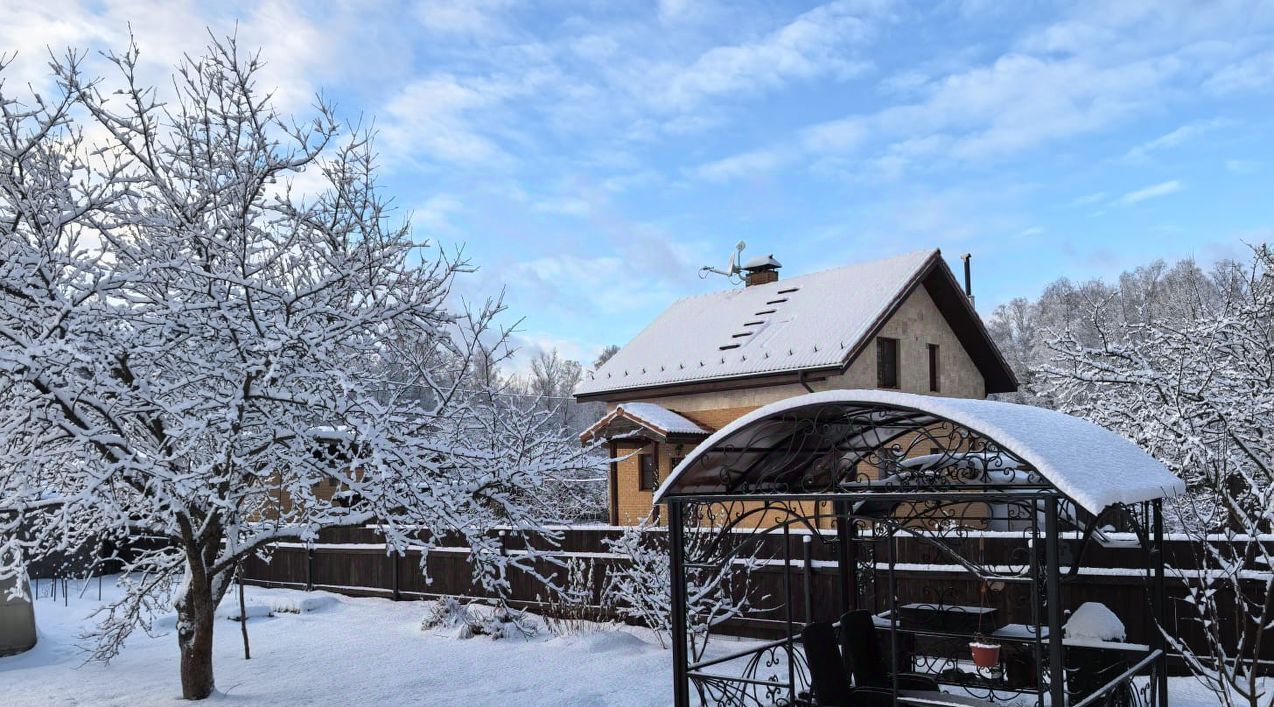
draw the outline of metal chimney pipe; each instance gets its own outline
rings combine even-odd
[[[971,253],[966,253],[961,256],[964,267],[964,284],[966,297],[967,296],[972,302],[973,298],[971,282]]]

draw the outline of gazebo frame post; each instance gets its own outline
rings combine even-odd
[[[1056,496],[1049,496],[1044,500],[1045,510],[1046,597],[1049,632],[1049,689],[1052,706],[1061,707],[1066,704],[1064,673],[1062,605],[1058,543],[1059,543],[1058,501]]]
[[[689,663],[687,649],[687,610],[684,562],[684,532],[682,503],[675,499],[668,499],[668,528],[670,549],[671,636],[674,683],[674,704],[678,707],[690,707],[688,669]]]
[[[846,501],[838,500],[833,502],[835,515],[838,544],[838,577],[840,593],[840,608],[841,614],[858,609],[858,593],[857,560],[855,543],[856,537],[856,523],[850,518],[849,505]]]
[[[1155,704],[1165,707],[1168,703],[1167,647],[1163,632],[1166,616],[1165,559],[1163,555],[1163,538],[1164,534],[1162,500],[1154,500],[1151,505],[1152,511],[1153,543],[1151,553],[1151,559],[1154,572],[1154,613],[1155,627],[1152,646],[1162,651],[1158,661],[1155,690],[1156,696]]]

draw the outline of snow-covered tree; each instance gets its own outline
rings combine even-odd
[[[183,696],[197,700],[213,693],[212,618],[239,561],[279,540],[313,540],[321,529],[375,522],[391,547],[430,546],[447,533],[471,545],[475,579],[498,592],[512,566],[535,559],[498,552],[492,526],[533,533],[543,516],[537,492],[559,475],[579,475],[594,462],[539,409],[509,404],[472,376],[491,343],[499,302],[459,312],[448,293],[466,261],[434,253],[394,219],[379,193],[369,135],[344,131],[326,105],[299,123],[276,114],[255,81],[261,63],[229,38],[179,66],[169,101],[136,80],[137,49],[109,57],[120,70],[116,86],[85,79],[74,56],[51,63],[60,88],[56,100],[14,97],[0,84],[0,577],[18,576],[22,559],[108,542],[132,545],[137,553],[124,567],[125,598],[102,609],[92,655],[109,660],[136,627],[150,632],[153,613],[176,608]],[[76,119],[91,127],[91,144]]]
[[[593,363],[593,370],[597,370],[619,352],[620,348],[617,344],[610,344],[603,347],[596,358]]]
[[[1170,634],[1168,638],[1186,657],[1191,666],[1225,704],[1274,705],[1274,691],[1262,690],[1256,660],[1274,616],[1274,557],[1268,535],[1274,527],[1274,358],[1274,254],[1268,246],[1254,247],[1251,264],[1223,263],[1209,276],[1188,262],[1171,269],[1152,267],[1126,275],[1118,289],[1084,301],[1083,326],[1056,329],[1044,355],[1035,365],[1043,394],[1062,410],[1090,419],[1133,439],[1186,480],[1191,495],[1174,506],[1176,526],[1191,534],[1197,556],[1192,567],[1177,568],[1189,591],[1186,607],[1206,638],[1206,651],[1197,652]],[[1226,635],[1222,627],[1232,622],[1236,635]]]

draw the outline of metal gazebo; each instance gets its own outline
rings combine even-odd
[[[1137,611],[1143,626],[1161,624],[1165,608],[1162,499],[1184,493],[1183,483],[1133,443],[1092,423],[1054,411],[1014,404],[864,390],[840,390],[809,394],[765,406],[721,429],[696,448],[660,486],[654,502],[668,504],[675,704],[784,705],[836,704],[819,693],[804,631],[822,620],[840,632],[845,682],[861,682],[845,639],[850,617],[871,613],[865,646],[881,648],[888,678],[873,687],[873,704],[978,705],[1012,702],[1040,705],[1167,705],[1165,644],[1158,630],[1149,632],[1146,644],[1091,645],[1065,637],[1064,606],[1086,548],[1098,543],[1120,543],[1139,554],[1136,574],[1145,585],[1144,602],[1121,612]],[[971,660],[967,652],[972,637],[1003,649],[993,666]],[[946,570],[928,582],[902,581],[906,569]],[[907,690],[906,675],[921,672],[938,690]]]

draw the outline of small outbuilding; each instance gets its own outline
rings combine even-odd
[[[29,591],[23,585],[19,594],[15,597],[11,591],[19,584],[16,579],[0,580],[0,657],[23,652],[33,647],[37,640],[34,610]]]

